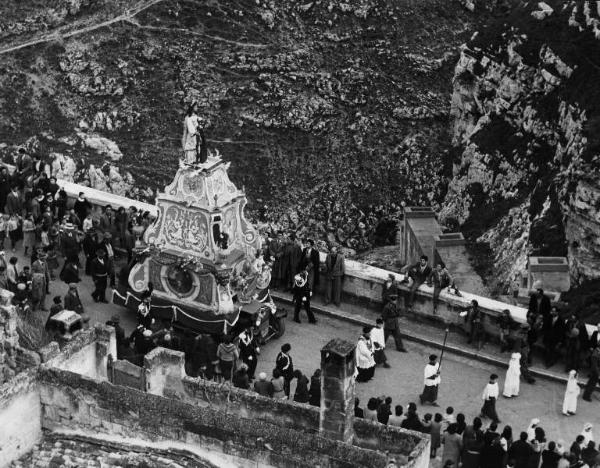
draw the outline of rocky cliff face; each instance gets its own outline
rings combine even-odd
[[[578,282],[600,276],[600,163],[598,131],[600,127],[600,93],[596,84],[600,75],[600,3],[583,1],[549,1],[545,2],[520,2],[508,12],[494,17],[463,46],[453,79],[454,87],[451,110],[453,125],[453,175],[442,211],[442,218],[456,220],[473,241],[489,243],[493,255],[496,275],[503,281],[524,268],[528,254],[568,256],[572,277]]]
[[[246,189],[254,218],[359,250],[394,240],[393,229],[402,203],[441,206],[451,169],[447,161],[450,138],[448,131],[452,73],[460,45],[467,39],[473,15],[451,0],[335,0],[306,2],[253,0],[202,2],[194,0],[52,0],[12,0],[0,4],[0,138],[6,158],[31,137],[39,139],[42,155],[59,155],[71,171],[76,165],[75,178],[131,194],[152,198],[152,192],[171,179],[179,157],[183,115],[186,105],[196,99],[205,122],[209,145],[232,161],[232,179]],[[112,173],[116,182],[100,177]],[[34,42],[30,47],[10,49]]]

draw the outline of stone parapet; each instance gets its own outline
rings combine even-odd
[[[54,368],[44,368],[40,370],[41,400],[43,410],[42,427],[48,431],[87,435],[92,434],[96,439],[105,437],[125,440],[136,439],[142,442],[181,445],[193,451],[199,448],[213,455],[222,455],[242,466],[254,466],[258,463],[262,466],[297,467],[333,466],[378,468],[387,466],[389,457],[385,453],[359,447],[323,437],[316,434],[256,419],[241,417],[237,414],[172,398],[166,398],[125,387],[117,386],[68,371]],[[234,393],[237,389],[231,388],[229,392]]]

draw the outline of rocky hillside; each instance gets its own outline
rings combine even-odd
[[[457,222],[475,243],[489,245],[494,264],[493,272],[502,282],[524,268],[528,254],[568,256],[572,275],[577,282],[600,277],[600,92],[597,84],[600,77],[600,2],[549,0],[545,2],[518,2],[509,10],[500,11],[475,33],[463,48],[453,78],[454,90],[452,98],[453,136],[453,175],[441,215],[450,223]]]
[[[9,159],[18,145],[27,144],[35,151],[52,158],[56,171],[92,185],[148,199],[173,176],[179,156],[183,114],[186,104],[196,99],[205,120],[210,147],[232,162],[232,179],[247,190],[254,219],[265,220],[357,250],[391,242],[401,204],[431,204],[440,208],[451,172],[449,118],[452,75],[461,45],[469,36],[474,15],[450,0],[335,0],[306,2],[257,0],[213,1],[187,0],[8,0],[0,3],[0,142],[4,157]]]

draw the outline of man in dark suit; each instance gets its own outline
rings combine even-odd
[[[12,215],[22,216],[25,214],[24,205],[24,199],[17,187],[18,186],[13,186],[10,193],[7,196],[6,204],[5,209],[7,214]]]
[[[96,253],[96,257],[92,260],[90,268],[90,273],[93,279],[95,285],[95,289],[92,294],[92,298],[97,302],[107,302],[105,295],[105,293],[107,286],[107,282],[110,271],[109,261],[106,258],[106,252],[102,249],[98,249]]]
[[[300,271],[300,265],[302,260],[303,254],[302,244],[301,239],[297,239],[293,233],[290,237],[290,242],[287,246],[285,255],[289,256],[289,263],[286,271],[285,282],[285,288],[290,289],[293,287],[295,275]]]
[[[336,246],[332,246],[326,258],[325,265],[326,287],[326,305],[333,301],[339,308],[341,301],[342,280],[345,273],[345,259],[342,253],[338,253],[338,250]]]
[[[565,334],[565,322],[560,316],[557,307],[552,307],[549,315],[544,319],[543,326],[543,341],[545,349],[545,359],[547,367],[551,367],[557,360],[558,350],[559,345],[563,342]]]
[[[384,307],[382,313],[382,318],[384,322],[384,339],[386,343],[390,336],[393,336],[397,350],[401,352],[407,352],[402,341],[399,326],[398,319],[400,315],[398,308],[396,304],[397,296],[393,294],[388,296],[388,302]]]
[[[305,309],[310,323],[316,323],[316,320],[310,306],[310,302],[312,294],[312,291],[309,285],[308,274],[305,270],[295,275],[294,284],[292,291],[294,302],[294,322],[301,323],[299,315],[301,308],[304,307]]]
[[[529,303],[528,311],[528,315],[536,316],[540,315],[545,318],[550,314],[551,306],[550,300],[544,293],[541,281],[534,281],[533,288],[536,292],[531,295]]]
[[[306,270],[308,273],[308,279],[311,292],[319,284],[320,270],[320,259],[319,252],[314,248],[315,242],[310,238],[307,242],[307,246],[303,252],[300,264],[300,270]]]
[[[427,281],[432,271],[432,270],[428,263],[428,258],[426,255],[422,255],[418,263],[408,266],[403,267],[401,271],[403,273],[407,273],[408,277],[412,279],[412,283],[410,287],[409,299],[407,305],[407,309],[411,309],[413,304],[416,291],[421,285]]]

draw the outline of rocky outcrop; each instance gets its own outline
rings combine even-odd
[[[171,179],[181,156],[180,142],[184,110],[193,99],[198,103],[210,149],[218,149],[232,164],[231,178],[247,192],[249,213],[253,220],[285,225],[297,233],[360,251],[392,242],[401,204],[441,206],[450,174],[448,130],[452,69],[474,16],[449,0],[421,0],[417,2],[364,0],[220,2],[160,2],[134,18],[68,38],[57,34],[99,24],[145,2],[130,0],[77,1],[57,0],[46,6],[35,0],[0,3],[0,24],[11,30],[13,44],[49,36],[49,41],[5,56],[1,75],[0,142],[11,148],[34,136],[49,136],[43,154],[63,155],[57,170],[99,187],[131,193],[130,182],[144,191],[160,189]],[[112,177],[117,169],[124,184]],[[61,9],[56,21],[48,19]]]
[[[600,276],[600,220],[598,206],[600,195],[600,159],[597,133],[600,96],[591,84],[600,76],[600,69],[591,58],[600,56],[600,46],[593,29],[599,12],[590,10],[589,2],[575,1],[567,3],[547,1],[519,5],[508,15],[493,19],[463,47],[455,72],[452,102],[454,161],[453,175],[442,211],[442,218],[456,220],[471,239],[489,243],[495,255],[495,269],[502,279],[508,279],[523,266],[527,255],[568,255],[572,276],[576,282]]]

